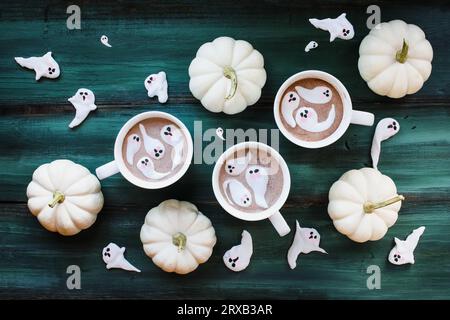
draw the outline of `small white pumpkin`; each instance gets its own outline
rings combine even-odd
[[[93,175],[84,167],[69,160],[56,160],[50,163],[43,164],[34,171],[32,179],[27,188],[28,207],[32,214],[36,217],[43,227],[50,231],[59,233],[66,236],[74,235],[85,229],[89,228],[96,220],[98,214],[103,206],[104,200],[100,184],[97,178]]]
[[[174,272],[178,274],[186,274],[195,270],[199,264],[206,262],[211,256],[216,240],[215,231],[210,220],[199,211],[196,206],[191,203],[172,199],[164,201],[158,206],[150,210],[146,216],[145,221],[141,229],[140,237],[143,244],[143,248],[146,253],[158,267],[167,272]]]
[[[338,231],[356,242],[376,241],[382,238],[390,227],[396,222],[401,205],[401,201],[405,198],[397,194],[397,190],[396,186],[390,177],[382,174],[377,170],[370,168],[363,168],[359,170],[350,170],[340,177],[340,179],[333,184],[329,192],[329,196],[328,213]]]
[[[246,109],[246,107],[254,104],[258,101],[261,95],[261,90],[266,81],[266,72],[264,68],[264,59],[260,52],[254,49],[251,44],[246,41],[240,40],[235,40],[229,37],[218,37],[214,41],[203,44],[198,50],[196,56],[191,63],[189,67],[189,74],[190,78],[189,87],[194,97],[201,101],[202,105],[211,112],[223,112],[227,114],[236,114]]]
[[[393,98],[400,98],[406,95],[415,93],[421,89],[425,81],[429,78],[432,68],[433,51],[432,47],[421,28],[412,24],[408,24],[401,20],[394,20],[389,22],[380,24],[373,28],[360,44],[359,52],[360,56],[358,63],[359,70],[362,77],[368,84],[371,90],[382,96],[387,96]]]

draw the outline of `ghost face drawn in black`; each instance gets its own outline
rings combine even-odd
[[[165,150],[156,148],[154,149],[153,150],[154,156],[157,158],[162,157],[162,156],[164,152],[164,151]]]
[[[346,37],[350,34],[350,30],[345,28],[343,28],[342,33],[343,36]]]
[[[392,130],[396,131],[398,127],[396,121],[394,121],[390,124],[389,124],[387,128],[390,129],[394,129]]]
[[[87,93],[89,92],[81,91],[80,90],[79,94],[82,98],[84,102],[89,94]]]
[[[105,258],[107,255],[107,257],[111,257],[110,250],[109,246],[108,249],[107,247],[104,254]]]
[[[236,263],[239,259],[239,257],[237,257],[234,259],[232,259],[231,256],[228,260],[228,261],[233,269],[234,268],[236,267]]]
[[[56,68],[48,67],[48,74],[51,75],[56,72]]]

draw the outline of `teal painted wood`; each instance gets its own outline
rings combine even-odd
[[[100,5],[87,2],[80,3],[82,11],[82,31],[70,31],[65,28],[65,3],[47,5],[23,1],[0,6],[1,13],[0,96],[0,244],[3,257],[0,261],[0,298],[247,298],[404,299],[413,298],[450,299],[449,214],[450,171],[449,102],[449,7],[439,2],[430,2],[424,5],[413,2],[405,6],[381,2],[383,20],[400,18],[423,27],[435,50],[433,75],[418,94],[399,100],[390,100],[376,96],[366,86],[357,71],[358,45],[366,32],[365,25],[367,1],[343,4],[327,0],[315,10],[305,2],[298,4],[282,1],[265,2],[255,8],[249,0],[233,4],[222,2],[207,6],[200,2],[178,2],[117,4],[113,2]],[[303,225],[317,228],[322,233],[322,245],[331,254],[299,256],[297,269],[290,271],[285,258],[294,233],[280,239],[268,221],[244,223],[226,214],[215,201],[210,182],[213,165],[194,164],[178,184],[163,190],[142,190],[129,184],[119,175],[102,182],[106,204],[94,226],[74,237],[66,238],[45,231],[27,210],[25,189],[37,165],[59,158],[69,158],[92,169],[112,159],[115,134],[130,117],[146,110],[163,110],[178,116],[195,135],[194,122],[201,119],[203,131],[209,128],[275,129],[271,103],[278,87],[293,72],[311,68],[321,69],[335,74],[348,87],[356,108],[376,113],[377,120],[390,115],[400,121],[402,128],[399,134],[384,144],[379,168],[396,181],[399,191],[407,197],[397,223],[381,241],[357,245],[336,232],[326,212],[328,188],[346,170],[370,165],[369,149],[374,128],[352,126],[340,141],[322,150],[300,149],[280,135],[280,151],[288,163],[293,182],[290,196],[282,212],[292,228],[297,218]],[[208,113],[189,93],[187,67],[201,44],[223,34],[250,40],[264,55],[269,77],[260,102],[237,116]],[[169,197],[192,201],[212,220],[219,238],[211,259],[192,274],[182,277],[161,272],[144,254],[139,238],[139,231],[148,210]],[[62,77],[55,81],[46,80],[36,83],[33,74],[18,67],[12,58],[18,55],[44,54],[48,49],[53,51],[62,68]],[[317,15],[332,16],[346,10],[358,33],[354,40],[329,43],[327,33],[316,30],[307,23],[307,18]],[[413,266],[395,267],[385,262],[395,236],[403,238],[414,228],[421,225],[427,226]],[[243,227],[251,232],[255,242],[255,252],[250,269],[238,274],[229,272],[222,264],[221,255],[238,241]],[[99,108],[78,129],[71,131],[67,126],[74,114],[66,101],[82,85],[95,91]],[[127,257],[144,272],[134,275],[118,270],[106,271],[100,255],[101,249],[111,240],[127,247]],[[148,74],[161,69],[167,70],[171,97],[167,105],[161,106],[147,98],[142,82]],[[82,291],[66,290],[66,267],[73,263],[82,268]],[[366,268],[374,263],[382,269],[382,290],[368,290]],[[307,56],[302,49],[311,38],[321,43],[319,48]],[[103,33],[108,35],[113,48],[103,47],[98,40]]]

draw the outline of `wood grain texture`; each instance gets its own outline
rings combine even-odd
[[[0,41],[2,48],[0,55],[0,243],[3,257],[0,261],[0,298],[146,298],[150,299],[237,298],[400,299],[450,299],[450,239],[448,232],[450,225],[450,110],[449,67],[450,7],[439,1],[409,1],[407,5],[380,2],[383,21],[399,18],[422,26],[434,48],[433,72],[423,89],[413,96],[394,101],[377,96],[368,89],[357,70],[358,45],[368,31],[365,27],[367,1],[327,1],[321,2],[265,1],[256,6],[252,0],[234,2],[173,1],[155,2],[79,1],[82,12],[82,29],[71,31],[66,28],[66,2],[54,1],[41,2],[21,1],[0,4]],[[323,246],[330,255],[311,254],[299,257],[297,270],[290,270],[285,257],[294,233],[280,239],[268,221],[244,223],[226,214],[215,201],[210,182],[213,165],[195,163],[178,183],[163,190],[142,190],[131,185],[118,175],[102,182],[106,204],[94,226],[74,237],[66,238],[45,231],[27,210],[25,189],[37,165],[60,158],[67,158],[84,165],[91,170],[112,159],[115,135],[129,118],[143,111],[162,110],[179,117],[198,140],[203,132],[194,132],[194,122],[202,120],[202,130],[221,126],[225,129],[276,129],[272,111],[273,97],[283,81],[294,72],[313,68],[327,71],[338,77],[349,89],[355,108],[376,113],[376,120],[391,116],[402,124],[399,134],[383,144],[380,169],[396,181],[398,190],[407,197],[397,223],[381,241],[361,245],[351,242],[335,230],[326,212],[328,187],[345,171],[370,165],[369,151],[374,128],[352,126],[338,142],[324,149],[310,150],[299,148],[280,136],[280,152],[288,163],[293,183],[283,214],[292,228],[297,218],[305,226],[316,227],[321,233]],[[222,34],[248,40],[264,55],[268,79],[260,101],[239,115],[229,116],[207,112],[189,93],[187,68],[200,45]],[[139,231],[148,210],[169,198],[191,201],[213,221],[219,239],[211,259],[192,274],[182,277],[161,272],[144,254],[139,238]],[[419,225],[428,227],[417,249],[415,266],[391,266],[386,260],[395,236],[402,238]],[[40,55],[51,49],[62,68],[62,76],[55,81],[45,79],[37,83],[32,72],[21,69],[13,60],[14,56]],[[221,260],[224,252],[238,242],[243,227],[253,235],[255,251],[249,270],[238,274],[228,272]],[[306,18],[334,16],[345,11],[355,27],[357,36],[351,41],[328,42],[328,34],[309,25]],[[74,115],[67,100],[80,87],[90,88],[96,94],[98,109],[76,130],[66,127]],[[110,240],[127,247],[127,259],[143,270],[141,275],[118,270],[106,271],[100,255],[102,249]],[[167,105],[162,106],[147,97],[143,82],[147,74],[164,69],[168,73],[170,95]],[[66,267],[73,263],[82,268],[82,290],[66,289]],[[379,265],[382,271],[381,290],[367,290],[367,266]],[[309,54],[303,53],[304,46],[314,38],[321,46]],[[107,33],[113,48],[105,48],[98,39]]]

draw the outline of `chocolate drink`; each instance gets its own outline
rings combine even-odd
[[[250,149],[237,151],[228,158],[226,160],[220,169],[219,178],[219,185],[223,196],[232,206],[241,211],[246,212],[261,212],[272,206],[278,199],[282,191],[284,182],[283,173],[279,164],[276,160],[264,151],[252,148]]]
[[[125,137],[122,149],[122,153],[125,164],[132,174],[141,179],[149,181],[162,181],[175,175],[182,167],[186,160],[187,152],[187,148],[186,137],[178,126],[171,121],[160,117],[145,119],[131,128]]]
[[[339,93],[333,85],[323,80],[312,78],[308,78],[297,81],[287,88],[282,97],[279,108],[281,121],[284,127],[295,137],[300,140],[307,141],[319,141],[328,137],[334,133],[342,122],[344,110],[343,102]]]

